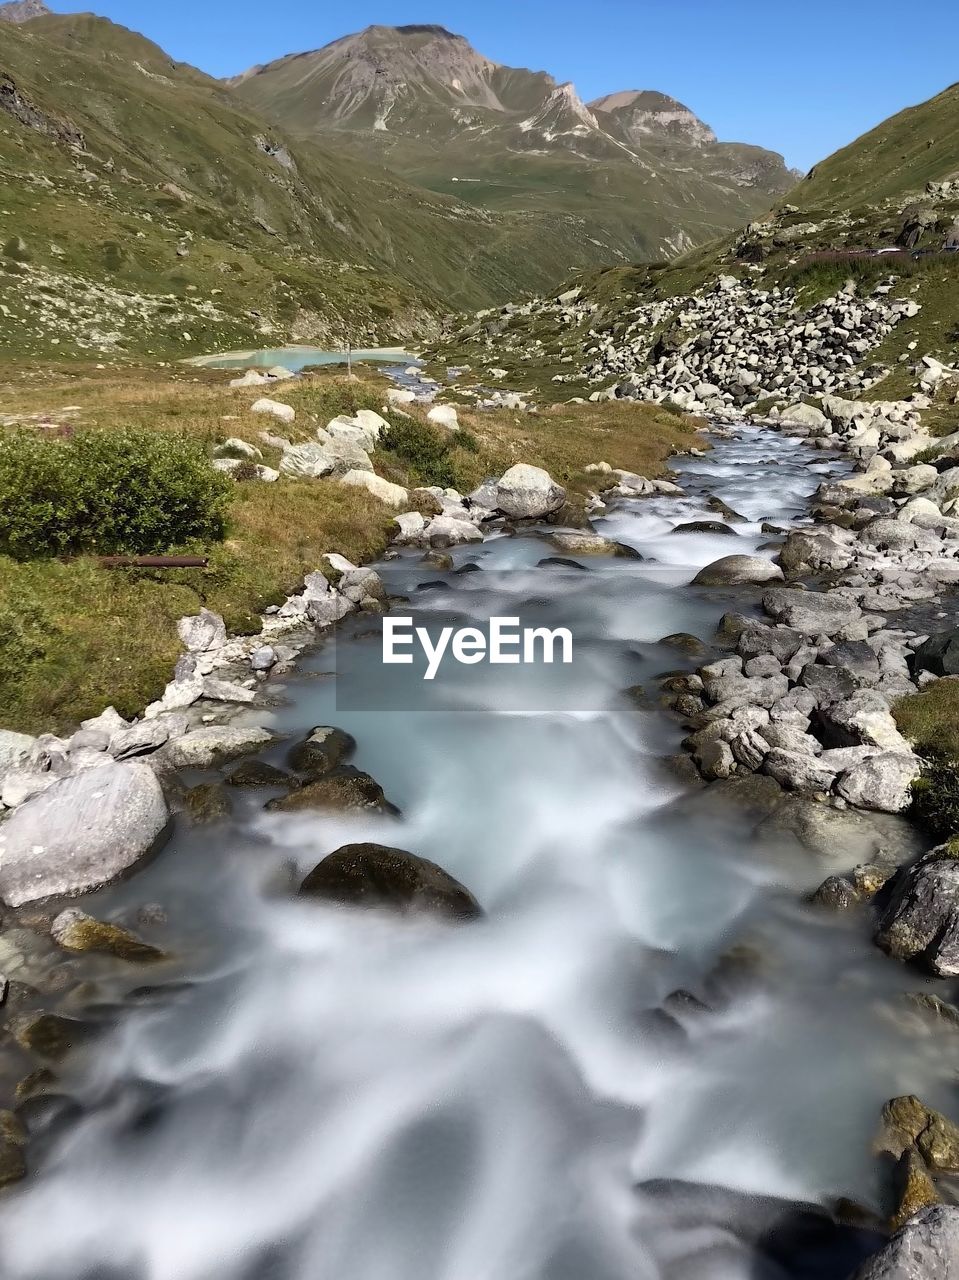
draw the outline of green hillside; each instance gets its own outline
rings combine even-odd
[[[403,183],[402,179],[310,141],[293,142],[217,81],[172,59],[142,36],[90,15],[50,16],[4,27],[0,56],[0,315],[5,319],[0,346],[4,355],[180,355],[294,339],[322,343],[352,338],[359,346],[424,332],[438,315],[539,287],[586,262],[579,222],[557,220],[554,239],[545,247],[527,218],[495,215]]]
[[[958,82],[930,100],[901,112],[816,166],[805,181],[790,194],[789,201],[804,209],[850,210],[865,202],[871,204],[922,191],[928,182],[938,183],[951,177],[959,183],[959,86]]]

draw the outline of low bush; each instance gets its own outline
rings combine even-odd
[[[954,762],[944,755],[937,755],[926,761],[921,778],[913,783],[910,816],[937,841],[950,841],[959,835],[959,773]]]
[[[393,424],[379,436],[379,448],[395,455],[410,471],[417,482],[424,485],[437,485],[444,488],[455,486],[456,480],[454,465],[449,455],[450,439],[428,425],[410,418]]]
[[[232,480],[212,468],[200,445],[177,435],[135,430],[83,431],[67,439],[50,439],[24,429],[0,438],[0,553],[18,559],[90,553],[159,554],[195,540],[217,541],[223,538]]]

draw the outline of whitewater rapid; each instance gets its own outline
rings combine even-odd
[[[801,522],[808,498],[833,464],[794,440],[747,429],[679,467],[689,497],[635,500],[597,522],[601,532],[636,547],[647,559],[536,567],[552,551],[535,532],[454,552],[482,572],[440,574],[409,559],[389,567],[409,587],[410,610],[474,618],[528,608],[581,635],[588,656],[563,707],[517,705],[513,671],[488,669],[426,707],[343,706],[330,671],[371,676],[378,654],[358,621],[306,659],[274,719],[291,737],[323,723],[343,726],[359,740],[356,765],[372,774],[402,811],[401,818],[264,813],[262,793],[241,796],[232,820],[218,827],[179,831],[165,854],[136,877],[89,900],[97,915],[162,902],[178,970],[154,993],[129,994],[147,979],[103,970],[108,1028],[62,1070],[62,1091],[78,1104],[38,1119],[33,1176],[0,1206],[0,1274],[7,1280],[768,1280],[789,1276],[843,1277],[872,1239],[782,1245],[776,1229],[792,1203],[828,1206],[842,1196],[875,1207],[877,1171],[870,1145],[883,1101],[913,1091],[934,1105],[950,1085],[941,1041],[907,1034],[890,1012],[915,978],[871,947],[864,921],[817,914],[802,901],[839,864],[757,831],[755,814],[692,789],[661,762],[678,748],[680,726],[622,696],[622,689],[694,663],[657,640],[682,630],[710,639],[721,611],[754,607],[757,593],[690,589],[697,568],[730,552],[752,553],[767,541],[760,522]],[[434,859],[479,898],[487,918],[468,927],[405,921],[293,899],[289,888],[335,847],[368,838]],[[708,516],[706,494],[718,495],[747,518],[731,536],[671,533],[676,524]]]

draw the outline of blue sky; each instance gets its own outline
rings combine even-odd
[[[481,52],[498,61],[548,71],[561,80],[572,80],[586,100],[620,89],[653,88],[680,98],[727,140],[751,142],[785,153],[788,163],[804,170],[896,111],[933,95],[959,78],[959,30],[955,0],[802,0],[527,0],[354,0],[346,5],[323,0],[287,0],[273,5],[247,0],[47,0],[59,12],[94,11],[150,36],[174,56],[217,76],[231,74],[290,52],[314,48],[370,24],[438,23],[468,37]]]

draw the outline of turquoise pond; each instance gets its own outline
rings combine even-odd
[[[214,355],[191,361],[197,365],[208,368],[233,369],[283,367],[293,372],[297,372],[308,366],[347,362],[346,351],[332,351],[306,346],[295,346],[284,348],[225,353],[220,356]],[[397,348],[379,348],[366,350],[354,350],[351,357],[355,361],[373,361],[396,365],[413,363],[416,358]]]

